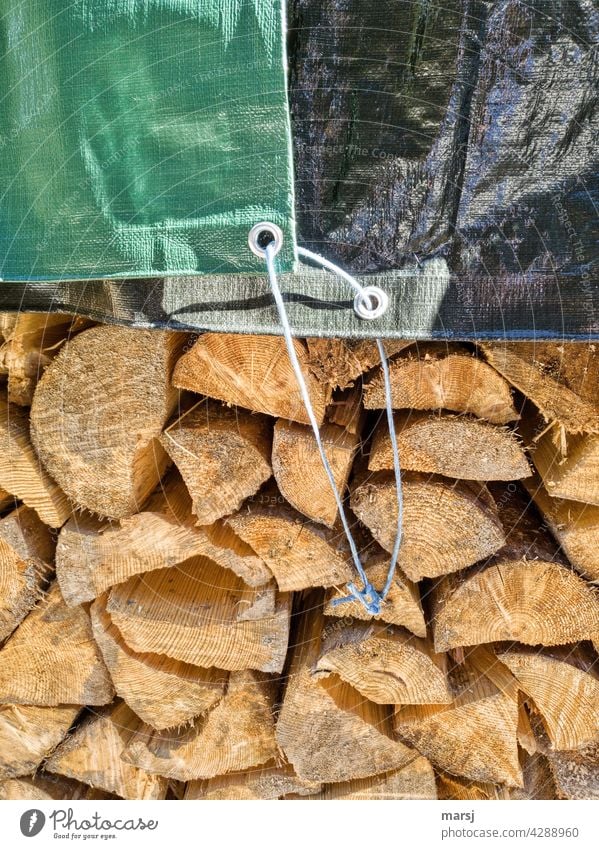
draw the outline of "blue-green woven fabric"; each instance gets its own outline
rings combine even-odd
[[[0,0],[0,277],[7,281],[47,281],[264,271],[264,265],[247,247],[250,226],[264,219],[279,224],[287,238],[279,258],[282,270],[292,270],[294,260],[293,189],[289,118],[285,77],[284,4],[278,0],[21,0]]]

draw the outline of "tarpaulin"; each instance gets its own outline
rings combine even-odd
[[[599,12],[592,0],[425,0],[289,0],[287,11],[287,85],[293,144],[298,242],[343,265],[365,283],[374,283],[389,292],[390,310],[381,320],[365,325],[352,314],[350,292],[340,280],[282,255],[281,283],[293,328],[298,334],[364,336],[376,334],[417,338],[599,338],[599,144]],[[250,332],[279,332],[278,318],[260,260],[239,266],[218,247],[224,265],[201,277],[198,268],[181,277],[161,258],[141,280],[121,280],[104,265],[101,278],[81,284],[66,282],[0,284],[0,308],[72,309],[119,322]],[[145,8],[160,9],[166,21],[178,5],[202,8],[211,5],[139,1],[131,6],[132,20]],[[262,9],[270,4],[215,2],[214,8]],[[258,213],[291,229],[292,210],[277,219],[265,206]],[[160,54],[179,80],[174,44]],[[157,151],[165,182],[172,164],[167,149]],[[90,9],[119,8],[120,0],[97,0]],[[227,180],[226,155],[213,185]],[[76,255],[81,228],[75,223],[72,250]],[[223,74],[236,49],[232,47],[219,67]],[[161,184],[148,188],[148,199],[160,195]],[[283,74],[284,50],[280,44],[278,73]],[[164,217],[173,209],[171,196],[162,207]],[[188,137],[200,141],[195,124]],[[287,175],[281,182],[290,198]],[[114,85],[123,74],[115,69]]]
[[[287,236],[280,260],[283,268],[292,268],[294,256],[291,146],[285,76],[283,6],[279,0],[0,0],[0,277],[13,281],[59,280],[262,271],[263,263],[248,249],[248,230],[264,218],[280,226]]]

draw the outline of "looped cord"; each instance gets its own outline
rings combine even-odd
[[[278,281],[275,266],[275,248],[271,242],[263,249],[271,288],[278,312],[289,357],[313,432],[318,449],[336,504],[355,568],[363,585],[361,590],[353,581],[347,585],[348,595],[331,603],[336,606],[353,601],[359,601],[371,615],[377,615],[392,585],[402,538],[403,512],[403,502],[399,454],[393,416],[389,367],[384,345],[380,339],[375,340],[379,351],[384,382],[386,414],[392,449],[398,510],[397,528],[385,585],[379,593],[369,581],[363,567],[349,524],[341,495],[338,490],[324,447],[304,377],[293,344],[293,336]],[[386,310],[388,303],[387,295],[376,287],[363,287],[352,276],[330,261],[304,248],[298,247],[299,254],[344,279],[356,292],[354,307],[357,315],[362,318],[377,317]]]

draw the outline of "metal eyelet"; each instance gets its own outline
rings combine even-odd
[[[251,251],[260,258],[264,258],[266,245],[273,244],[273,255],[278,254],[282,247],[284,238],[283,232],[279,226],[270,222],[259,222],[252,227],[248,235],[248,244]]]
[[[357,293],[354,299],[354,311],[359,318],[367,320],[373,320],[379,318],[387,311],[389,304],[389,299],[387,293],[378,287],[374,286],[367,286]]]

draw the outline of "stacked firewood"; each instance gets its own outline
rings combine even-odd
[[[70,316],[5,315],[0,320],[0,569],[0,798],[25,799],[125,798],[130,799],[374,799],[599,798],[599,553],[599,351],[592,345],[387,343],[403,481],[403,538],[396,575],[380,614],[373,617],[356,600],[339,603],[356,574],[283,341],[278,337],[183,333],[101,326]],[[380,590],[385,580],[397,522],[397,503],[380,362],[373,342],[307,339],[294,344],[369,580]]]

